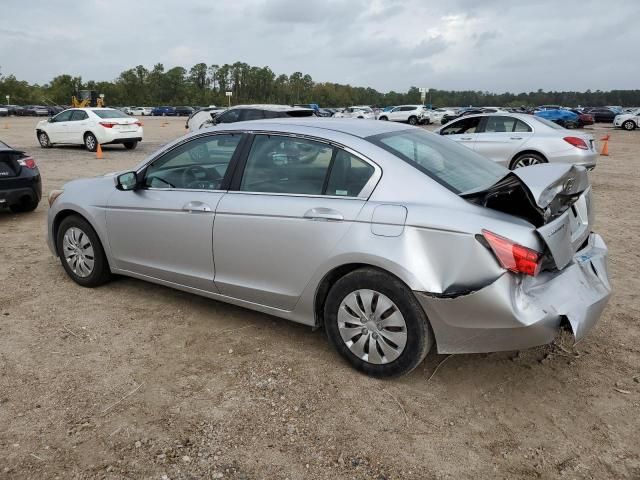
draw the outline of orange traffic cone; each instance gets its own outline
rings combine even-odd
[[[103,152],[101,146],[102,145],[98,143],[96,151],[96,158],[99,159],[103,159]]]
[[[606,136],[600,139],[600,140],[604,142],[600,153],[601,156],[609,156],[609,149],[608,145],[610,137],[610,135],[606,135]]]

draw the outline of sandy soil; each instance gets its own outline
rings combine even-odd
[[[124,277],[93,291],[74,285],[45,246],[47,200],[32,214],[0,213],[0,478],[233,478],[336,478],[375,479],[408,478],[640,478],[640,253],[640,156],[640,131],[626,132],[596,127],[593,135],[611,134],[611,157],[602,157],[594,174],[598,229],[610,246],[610,268],[615,294],[598,325],[577,348],[556,345],[524,351],[447,357],[433,354],[411,375],[392,381],[370,379],[352,370],[329,347],[322,332],[242,309]],[[39,149],[33,130],[35,119],[0,119],[0,139],[34,154],[43,173],[45,193],[72,179],[131,167],[160,146],[184,133],[184,119],[145,119],[145,141],[133,153],[118,147],[106,147],[103,161],[79,148]]]

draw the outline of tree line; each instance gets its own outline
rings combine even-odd
[[[8,94],[12,104],[50,104],[68,105],[73,94],[82,89],[94,90],[105,95],[105,104],[118,106],[135,105],[144,106],[167,105],[227,105],[225,92],[232,91],[232,104],[255,103],[275,103],[279,104],[316,103],[325,107],[342,107],[352,105],[382,106],[420,103],[420,94],[417,87],[411,87],[405,92],[381,92],[369,87],[359,87],[329,82],[314,82],[310,75],[299,72],[278,75],[268,67],[259,67],[240,62],[224,65],[197,63],[188,70],[178,66],[166,70],[163,64],[157,63],[150,69],[140,65],[124,71],[113,81],[85,81],[80,77],[66,74],[57,76],[47,83],[40,85],[17,79],[14,75],[0,75],[0,104]],[[533,106],[547,104],[557,104],[567,106],[600,106],[607,105],[640,106],[640,90],[584,91],[543,91],[516,93],[497,93],[478,91],[457,91],[432,89],[426,99],[435,106]]]

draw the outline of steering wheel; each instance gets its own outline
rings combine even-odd
[[[191,165],[183,170],[182,177],[182,184],[187,188],[214,189],[214,186],[221,177],[215,169],[207,170],[199,165]],[[209,179],[211,175],[214,179]],[[198,178],[199,176],[204,178]]]

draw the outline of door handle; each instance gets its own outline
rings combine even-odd
[[[198,201],[191,201],[189,202],[183,206],[183,210],[190,212],[188,213],[199,212],[211,212],[212,210],[210,206],[202,202]]]
[[[317,207],[309,210],[303,215],[304,218],[313,220],[328,221],[343,221],[344,219],[343,215],[339,212],[335,210],[328,208],[321,207]]]
[[[522,140],[522,137],[510,137],[511,140]]]
[[[461,140],[472,140],[472,137],[461,137]]]

